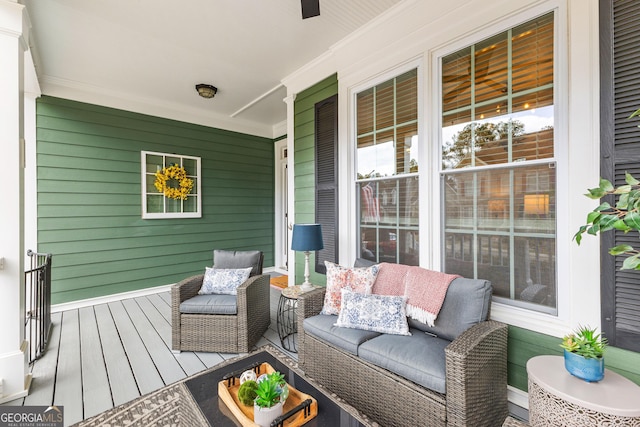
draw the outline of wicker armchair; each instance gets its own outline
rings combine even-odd
[[[235,302],[236,312],[231,314],[222,314],[224,310],[220,312],[214,310],[214,314],[204,313],[187,313],[180,307],[184,302],[197,297],[203,281],[204,274],[187,278],[173,286],[171,290],[172,324],[172,350],[177,351],[197,351],[239,353],[248,352],[266,331],[270,323],[269,276],[262,274],[263,253],[259,251],[248,251],[240,252],[215,250],[214,255],[214,268],[233,268],[254,267],[248,280],[238,287]],[[233,304],[233,296],[219,295],[228,306],[229,298]]]

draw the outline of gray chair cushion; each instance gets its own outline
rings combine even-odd
[[[363,343],[358,347],[358,356],[375,365],[388,370],[424,387],[440,393],[446,393],[446,361],[444,348],[451,343],[447,340],[435,337],[415,329],[411,329],[412,336],[384,334]]]
[[[491,300],[492,286],[490,281],[462,278],[457,278],[452,281],[447,290],[446,296],[433,328],[409,317],[409,326],[434,334],[441,338],[452,341],[471,326],[488,319]]]
[[[362,343],[381,334],[376,332],[334,326],[337,320],[337,315],[317,315],[305,319],[303,323],[304,330],[310,334],[329,343],[334,346],[357,356],[358,346]]]
[[[198,295],[186,300],[180,304],[179,311],[184,314],[206,314],[229,315],[237,315],[237,296],[232,295],[206,294],[208,295]]]
[[[252,267],[251,276],[262,274],[262,252],[257,250],[253,251],[238,251],[218,250],[214,250],[213,253],[214,268],[234,269]]]

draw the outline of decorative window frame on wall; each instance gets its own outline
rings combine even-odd
[[[141,187],[142,219],[151,219],[190,218],[198,218],[202,217],[201,208],[202,203],[201,182],[201,157],[148,151],[141,151]],[[193,187],[185,200],[167,198],[154,187],[157,171],[175,164],[186,169],[187,175],[194,183]]]

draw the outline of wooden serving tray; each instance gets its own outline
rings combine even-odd
[[[257,363],[238,371],[226,375],[218,384],[218,394],[220,398],[243,427],[257,427],[258,425],[253,422],[253,406],[247,406],[243,404],[238,400],[237,393],[240,386],[239,376],[246,370],[254,370],[257,376],[267,373],[271,373],[275,371],[269,363]],[[279,417],[275,420],[277,426],[286,427],[297,427],[303,425],[316,416],[318,411],[316,399],[309,395],[301,392],[288,384],[289,394],[283,409],[283,415]]]

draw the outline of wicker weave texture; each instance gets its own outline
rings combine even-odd
[[[447,395],[443,395],[421,387],[399,376],[360,359],[306,333],[302,321],[306,317],[318,314],[322,306],[324,291],[318,290],[304,294],[298,301],[299,364],[307,374],[347,401],[361,412],[385,426],[406,426],[415,421],[420,425],[441,426],[496,427],[503,423],[508,413],[507,400],[507,325],[493,321],[482,322],[466,331],[446,348]],[[380,394],[383,390],[384,399]]]
[[[512,417],[507,417],[507,418],[503,424],[502,427],[526,427],[529,425],[528,424],[522,421],[516,419]]]
[[[172,346],[173,350],[239,353],[248,352],[256,343],[267,329],[270,322],[270,308],[269,275],[252,276],[238,288],[237,303],[237,315],[181,314],[179,310],[180,303],[196,295],[202,284],[203,275],[199,275],[188,278],[173,286],[171,290],[172,300]]]

